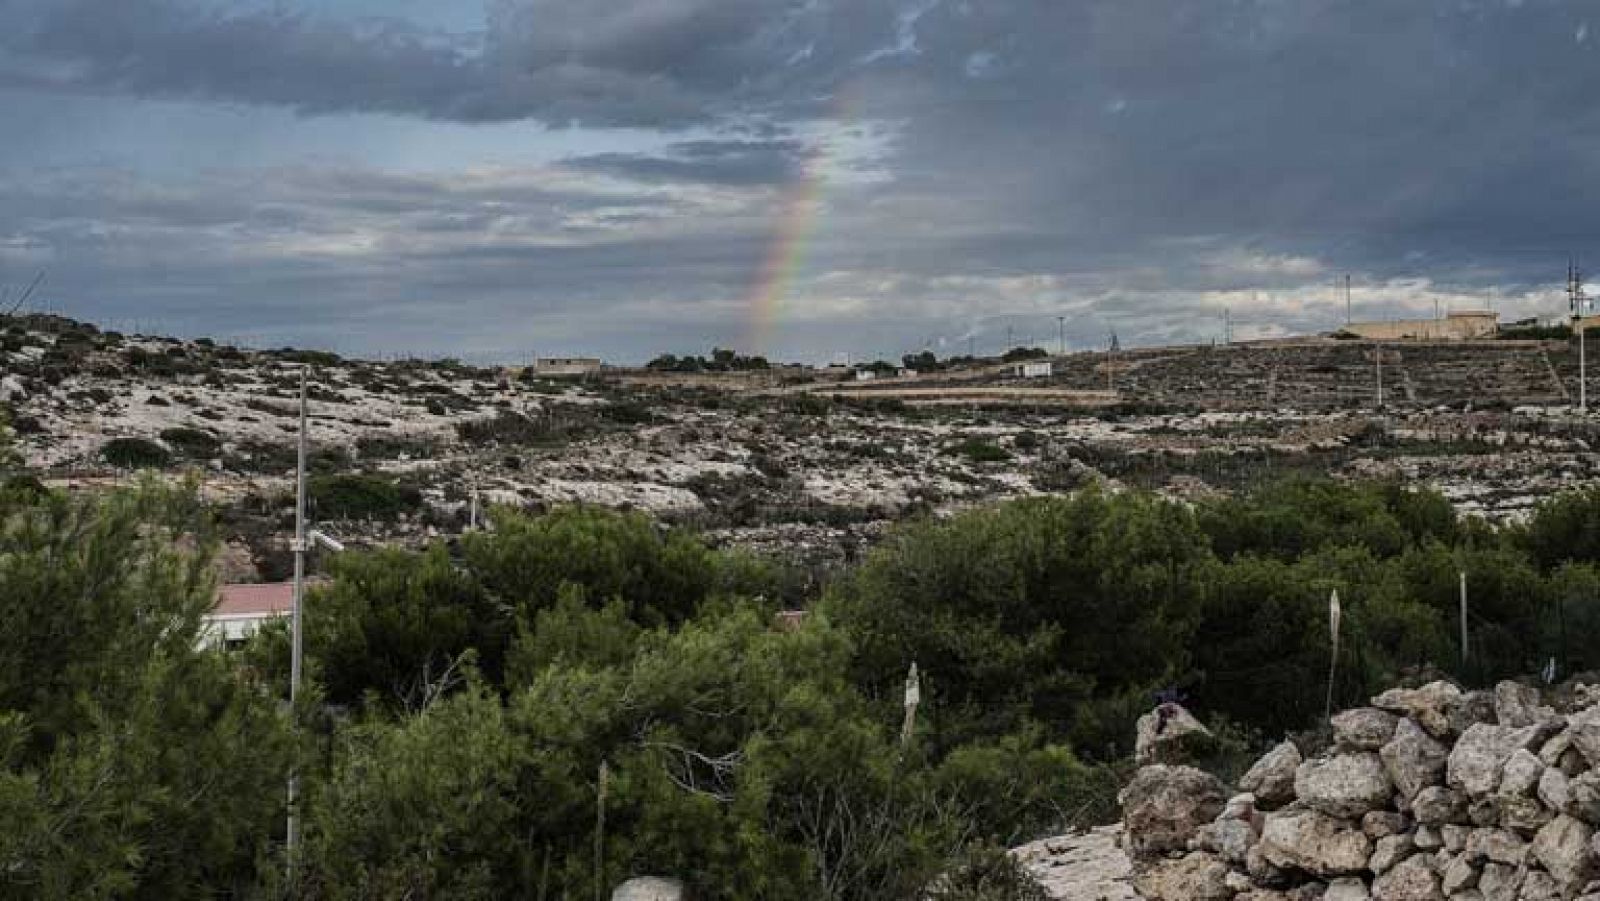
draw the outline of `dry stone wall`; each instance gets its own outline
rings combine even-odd
[[[1159,901],[1600,901],[1600,689],[1578,685],[1557,710],[1529,686],[1506,681],[1491,691],[1465,692],[1445,681],[1417,688],[1391,690],[1332,718],[1333,745],[1307,760],[1296,745],[1285,741],[1263,756],[1231,790],[1212,775],[1180,763],[1164,762],[1142,767],[1122,795],[1125,847],[1134,862],[1133,886],[1144,898]]]

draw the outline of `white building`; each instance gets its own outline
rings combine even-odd
[[[1039,378],[1048,377],[1053,374],[1053,362],[1046,360],[1031,360],[1017,363],[1014,370],[1016,375],[1025,378]]]
[[[219,587],[217,605],[202,619],[201,646],[217,646],[234,647],[241,644],[263,624],[277,618],[291,614],[293,609],[293,583],[289,582],[230,584]]]

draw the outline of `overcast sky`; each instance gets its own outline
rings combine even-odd
[[[1071,347],[1216,339],[1227,308],[1241,337],[1333,329],[1344,317],[1347,272],[1357,317],[1391,317],[1489,305],[1513,316],[1557,314],[1567,257],[1600,258],[1600,3],[1538,0],[280,0],[0,0],[0,285],[49,272],[40,305],[109,326],[372,354],[413,353],[488,360],[588,352],[623,362],[732,345],[793,360],[934,351],[999,351],[1008,335],[1054,346],[1060,315]]]

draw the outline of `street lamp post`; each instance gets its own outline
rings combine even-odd
[[[302,668],[304,578],[306,543],[305,509],[306,503],[306,474],[308,450],[308,424],[307,401],[308,367],[302,367],[299,397],[299,426],[296,480],[295,536],[291,546],[294,555],[293,580],[293,605],[291,613],[291,668],[289,693],[291,723],[295,725],[294,732],[298,736],[297,698]],[[292,763],[287,788],[288,814],[286,833],[286,852],[289,883],[294,884],[299,840],[298,793],[299,785],[297,763]]]

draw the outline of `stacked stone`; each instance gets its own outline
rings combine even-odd
[[[1334,746],[1314,759],[1304,759],[1295,745],[1286,741],[1257,761],[1231,795],[1218,779],[1191,767],[1169,763],[1142,767],[1122,796],[1126,848],[1135,862],[1134,886],[1151,901],[1447,901],[1600,901],[1600,689],[1578,688],[1568,714],[1541,705],[1537,689],[1506,681],[1490,692],[1463,692],[1449,683],[1435,682],[1418,689],[1394,689],[1372,699],[1370,707],[1344,711],[1332,719]]]

